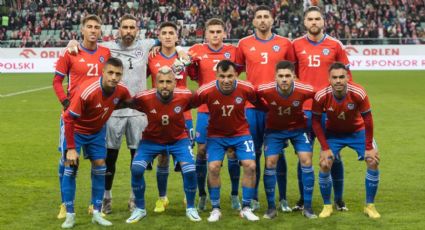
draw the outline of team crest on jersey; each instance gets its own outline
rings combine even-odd
[[[272,47],[273,51],[278,52],[279,52],[280,48],[278,45],[275,45]]]
[[[101,63],[104,63],[105,59],[102,55],[101,57],[100,55],[99,60]]]
[[[143,51],[141,49],[137,49],[135,52],[135,56],[138,58],[141,58],[143,55]]]
[[[329,56],[330,50],[326,48],[322,50],[323,55],[327,56],[328,54]]]
[[[241,104],[243,100],[241,97],[236,97],[235,101],[236,103],[237,104]]]
[[[349,110],[353,110],[355,106],[353,103],[349,103],[347,106],[347,107]]]
[[[298,100],[294,101],[292,102],[294,103],[292,103],[294,107],[298,107],[300,105],[300,101],[296,101]]]
[[[114,98],[113,101],[114,105],[117,105],[119,101],[119,98]]]
[[[180,106],[176,106],[174,109],[175,114],[176,113],[180,113],[182,109],[182,107]]]
[[[231,55],[229,52],[225,52],[227,53],[224,53],[224,57],[227,59],[230,59]]]

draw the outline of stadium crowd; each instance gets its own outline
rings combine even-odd
[[[117,35],[118,19],[127,12],[133,14],[140,19],[138,26],[141,30],[140,37],[156,37],[157,26],[163,21],[172,21],[177,22],[182,45],[191,45],[203,38],[203,29],[206,19],[213,17],[219,17],[225,19],[228,38],[236,40],[253,33],[252,18],[257,1],[249,0],[223,0],[219,1],[205,0],[181,0],[177,1],[153,0],[130,1],[126,0],[104,0],[100,1],[82,0],[16,0],[13,7],[8,8],[7,12],[0,15],[2,20],[0,32],[0,41],[9,47],[46,47],[63,46],[71,39],[79,39],[79,29],[80,19],[87,14],[95,14],[100,15],[104,23],[102,40],[107,41],[112,39]],[[425,3],[421,0],[376,0],[372,1],[358,0],[322,0],[314,2],[324,9],[326,17],[326,32],[348,44],[425,44]],[[302,1],[288,0],[276,0],[270,1],[275,17],[274,32],[289,38],[297,37],[305,33],[302,24],[302,11],[312,3],[307,0]]]

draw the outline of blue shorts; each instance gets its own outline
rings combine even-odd
[[[350,133],[337,134],[328,132],[326,133],[326,137],[328,144],[334,155],[335,159],[340,159],[340,152],[343,148],[347,146],[352,149],[356,151],[358,156],[358,160],[364,160],[365,148],[365,130],[361,130],[361,131]]]
[[[316,137],[312,127],[312,111],[310,110],[304,110],[304,114],[307,119],[307,134],[308,134],[311,141],[312,145],[314,145],[314,141],[315,137]],[[321,122],[322,128],[325,129],[326,125],[326,113],[322,113],[322,117]]]
[[[277,155],[284,152],[283,149],[287,147],[288,140],[290,140],[294,148],[297,153],[302,152],[312,152],[312,146],[307,134],[306,130],[302,129],[296,130],[266,130],[264,141],[264,145],[265,157],[271,156],[273,155]]]
[[[194,159],[190,142],[189,138],[185,138],[180,140],[173,143],[167,144],[161,144],[153,141],[147,140],[141,140],[137,149],[136,155],[134,157],[134,161],[142,161],[151,162],[156,156],[160,154],[164,154],[168,156],[171,154],[177,162],[181,162],[194,163]]]
[[[247,108],[245,112],[245,115],[249,125],[249,129],[254,142],[256,152],[261,152],[262,147],[263,143],[265,129],[266,117],[266,112],[257,109],[251,108]]]
[[[199,144],[204,144],[206,143],[207,135],[207,130],[209,118],[209,113],[198,112],[197,115],[196,134],[195,141]]]
[[[206,150],[207,154],[207,162],[218,161],[223,161],[225,153],[229,147],[232,147],[235,151],[238,160],[255,160],[255,156],[254,145],[252,138],[249,134],[245,136],[229,137],[212,137],[207,138]]]
[[[194,139],[194,136],[193,123],[192,119],[188,120],[185,120],[185,124],[187,129],[189,138],[191,143],[193,143]]]
[[[95,160],[102,159],[106,159],[106,154],[107,150],[106,145],[106,126],[102,126],[104,127],[97,133],[88,135],[75,132],[74,134],[75,146],[76,151],[80,154],[81,152],[81,147],[83,150],[85,160],[86,159]],[[63,132],[60,139],[63,140],[59,149],[60,153],[61,152],[64,159],[66,158],[65,153],[67,149],[64,132]],[[63,139],[62,137],[63,134]]]

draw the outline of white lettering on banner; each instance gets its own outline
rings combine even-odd
[[[425,70],[425,56],[349,56],[350,64],[350,69],[353,70]]]
[[[55,64],[57,60],[58,59],[31,59],[22,58],[18,59],[0,59],[0,72],[3,73],[53,73],[55,70]]]
[[[425,52],[425,45],[349,45],[345,47],[347,55],[352,56],[403,56],[407,55],[410,56],[423,55]]]
[[[64,50],[64,48],[0,48],[0,53],[1,57],[16,58],[37,59],[55,59],[59,58],[61,54]]]
[[[0,71],[3,72],[7,71],[8,70],[34,70],[34,63],[30,62],[22,62],[16,63],[10,62],[2,63],[1,61],[0,66]]]

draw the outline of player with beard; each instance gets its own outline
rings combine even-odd
[[[304,16],[304,25],[307,31],[307,34],[293,41],[293,45],[296,59],[297,75],[300,80],[312,86],[316,89],[320,89],[328,85],[328,70],[330,65],[336,61],[344,63],[347,68],[350,79],[349,62],[342,43],[338,40],[324,33],[324,18],[319,7],[312,6],[305,11]],[[343,183],[344,177],[343,165],[341,159],[336,159],[333,164],[331,172],[333,180],[334,196],[335,204],[337,210],[344,211],[348,210],[343,199]],[[312,131],[312,100],[307,100],[304,104],[303,108],[308,121],[308,128],[312,142],[314,143],[314,134]],[[304,206],[303,190],[301,166],[299,162],[298,167],[298,181],[300,194],[300,198],[293,210],[302,210]],[[324,125],[326,114],[324,114],[322,124]]]

